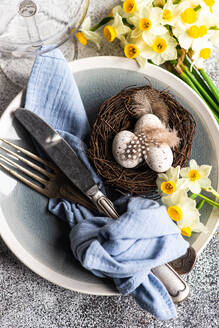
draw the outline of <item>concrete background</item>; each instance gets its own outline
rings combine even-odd
[[[21,263],[11,252],[0,238],[0,328],[65,328],[69,327],[86,328],[138,328],[143,327],[183,328],[187,327],[208,328],[218,328],[217,289],[217,236],[215,235],[201,255],[193,271],[185,277],[191,288],[191,295],[185,302],[177,306],[178,318],[167,322],[158,321],[138,307],[131,297],[105,297],[85,295],[67,290],[54,285],[38,276]],[[24,60],[19,60],[12,63],[8,61],[0,72],[0,115],[7,106],[26,83],[31,65]],[[90,43],[85,47],[79,45],[78,58],[100,55],[123,55],[118,43],[109,44],[103,41],[101,50],[97,51],[96,46]],[[92,18],[94,23],[109,13],[111,8],[117,4],[118,0],[103,1],[99,0],[92,0],[88,13]],[[219,52],[215,50],[205,69],[218,85],[219,79],[218,58]],[[69,42],[62,48],[68,60],[73,59],[73,45]],[[5,73],[12,78],[13,82],[6,77]]]

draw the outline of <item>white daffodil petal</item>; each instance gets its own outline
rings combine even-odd
[[[158,175],[158,179],[160,179],[164,181],[167,181],[171,179],[169,179],[170,175],[168,173],[167,175],[167,171],[165,175],[165,173],[159,173]]]
[[[98,49],[100,49],[100,45],[101,37],[97,32],[88,31],[82,30],[83,33],[87,40],[89,40],[95,43]]]
[[[184,33],[185,34],[180,35],[178,38],[179,43],[181,47],[187,50],[191,47],[192,43],[192,39],[189,37]]]
[[[144,32],[143,32],[142,36],[143,40],[147,43],[145,44],[148,44],[148,46],[152,46],[153,42],[155,38],[155,36],[151,33],[146,31]]]
[[[121,16],[125,13],[124,12],[121,6],[119,5],[117,6],[116,6],[112,9],[112,13],[113,15],[118,14]]]
[[[188,186],[191,192],[197,194],[199,194],[201,192],[201,188],[198,180],[197,180],[193,182],[189,182]]]
[[[88,30],[86,31],[90,30],[91,26],[91,19],[88,15],[87,19],[86,17],[81,27],[81,30]]]
[[[197,163],[193,158],[191,161],[190,159],[189,165],[192,170],[198,170],[198,168],[199,168]]]
[[[190,169],[191,168],[181,168],[180,173],[181,177],[184,178],[188,178],[189,173]]]
[[[177,51],[175,47],[167,47],[166,51],[163,54],[162,52],[162,56],[165,61],[169,60],[173,60],[177,58]]]
[[[178,165],[176,168],[172,167],[166,171],[166,175],[169,179],[170,180],[176,181],[179,177],[180,170],[180,166]]]
[[[142,31],[138,28],[135,29],[131,32],[130,36],[131,40],[133,37],[133,39],[137,39],[137,38],[141,37],[142,33]]]
[[[154,20],[159,22],[162,15],[163,10],[159,7],[152,7],[150,11],[150,19]]]
[[[139,65],[139,66],[144,68],[146,66],[147,62],[147,58],[145,58],[139,55],[139,56],[136,57],[136,60]],[[159,186],[158,188],[160,188]]]
[[[211,180],[209,178],[205,177],[201,179],[200,180],[200,186],[203,188],[207,188],[211,186]]]
[[[120,35],[128,33],[130,30],[130,28],[129,27],[124,25],[122,21],[122,18],[117,12],[114,17],[114,21],[112,25],[116,30],[117,39]]]
[[[161,198],[162,201],[167,207],[181,203],[182,203],[188,200],[188,198],[187,194],[184,190],[180,190],[172,194]]]
[[[145,47],[143,51],[140,52],[142,53],[140,53],[143,58],[151,59],[155,60],[154,59],[156,55],[156,53],[151,49],[153,48],[147,47],[147,50],[146,47]]]
[[[211,171],[212,167],[208,165],[201,165],[201,168],[200,166],[199,171],[202,177],[208,177]]]
[[[159,54],[155,53],[154,57],[153,58],[153,63],[157,65],[160,65],[162,64],[167,60],[165,59]]]
[[[157,26],[153,28],[153,33],[156,35],[162,35],[167,33],[167,29],[163,26],[161,25],[157,25]]]
[[[191,227],[192,229],[192,231],[196,232],[200,232],[198,233],[202,232],[207,233],[208,229],[205,227],[203,223],[199,222],[197,223]]]
[[[180,178],[179,180],[178,178],[177,185],[177,190],[183,190],[187,191],[189,190],[188,185],[188,179]]]

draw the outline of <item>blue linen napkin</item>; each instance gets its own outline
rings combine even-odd
[[[120,214],[120,218],[116,220],[102,216],[96,217],[87,209],[77,204],[71,203],[65,200],[51,199],[48,206],[49,211],[59,218],[67,220],[71,228],[70,236],[71,248],[75,258],[79,260],[82,266],[97,276],[103,278],[109,277],[113,279],[118,291],[124,295],[131,294],[139,305],[160,320],[167,320],[176,317],[176,309],[163,283],[151,272],[152,268],[170,261],[179,257],[185,253],[189,245],[182,237],[178,228],[170,219],[164,206],[160,206],[157,202],[140,197],[123,197],[115,200],[115,205]],[[73,76],[64,57],[58,48],[48,53],[38,56],[35,61],[27,87],[25,108],[35,112],[61,134],[71,146],[89,169],[95,181],[104,190],[100,179],[92,168],[86,156],[85,145],[81,140],[90,133],[90,128],[81,98]]]

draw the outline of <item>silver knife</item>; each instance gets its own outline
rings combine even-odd
[[[83,162],[78,157],[74,150],[69,145],[53,128],[33,112],[19,107],[14,113],[18,120],[49,156],[52,160],[73,184],[95,204],[99,211],[115,219],[119,217],[112,203],[101,191],[98,186],[94,181],[89,171]],[[186,299],[190,291],[188,284],[177,274],[169,264],[165,264],[155,268],[152,271],[163,283],[167,289],[175,304],[178,303]]]

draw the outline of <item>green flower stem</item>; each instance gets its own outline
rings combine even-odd
[[[100,22],[91,28],[90,31],[94,32],[102,26],[106,24],[115,18],[109,16],[107,17],[103,18]]]
[[[197,203],[196,208],[199,210],[202,208],[205,202],[205,200],[203,199]]]
[[[191,79],[189,75],[188,75],[184,72],[178,72],[180,71],[175,69],[174,71],[174,75],[175,74],[179,77],[195,91],[206,103],[211,110],[218,124],[219,124],[219,115],[216,111],[205,99],[199,91]],[[171,71],[171,67],[172,69],[174,64],[173,65],[170,61],[169,63],[169,66],[171,66],[167,68],[173,73],[173,71]],[[181,69],[182,71],[182,68]]]
[[[199,194],[196,194],[192,193],[189,197],[194,200],[198,195]]]
[[[186,83],[195,91],[199,94],[200,97],[202,97],[198,90],[193,83],[189,77],[183,72],[179,74],[179,77]]]
[[[206,103],[212,105],[210,106],[214,108],[219,114],[219,107],[209,95],[206,91],[202,86],[185,66],[182,67],[184,71],[189,77],[193,83],[197,88],[201,94],[203,99],[204,99]]]
[[[197,195],[202,198],[208,203],[213,206],[217,208],[219,208],[219,203],[217,203],[204,196],[200,194]]]
[[[192,63],[188,56],[186,54],[185,58],[184,63],[192,73],[201,86],[204,88],[209,95],[209,96],[214,98],[215,99],[208,85],[202,77],[198,69],[194,66],[192,66]]]
[[[209,188],[202,188],[203,190],[211,193],[218,198],[219,198],[219,193],[211,187],[207,187]]]
[[[199,69],[199,71],[202,76],[208,85],[216,99],[218,103],[218,107],[219,105],[219,91],[211,79],[206,73],[203,69]]]

